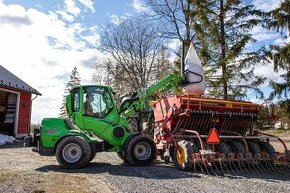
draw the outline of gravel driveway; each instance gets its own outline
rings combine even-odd
[[[271,174],[250,174],[245,172],[235,175],[218,176],[212,175],[207,175],[200,173],[179,171],[173,165],[167,165],[157,162],[155,165],[147,167],[132,167],[122,164],[122,162],[115,153],[99,153],[96,157],[87,167],[77,170],[66,170],[61,168],[56,161],[54,157],[43,157],[31,151],[31,148],[13,147],[0,148],[0,192],[22,192],[36,193],[43,192],[95,192],[103,193],[116,192],[151,192],[164,192],[168,193],[173,192],[212,192],[217,193],[221,192],[225,193],[250,192],[261,192],[265,193],[272,192],[290,192],[290,172],[277,173]]]

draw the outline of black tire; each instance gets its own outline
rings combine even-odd
[[[65,168],[73,169],[80,168],[84,166],[89,162],[91,155],[91,148],[89,143],[87,142],[82,138],[78,136],[70,136],[66,137],[60,141],[56,148],[56,158],[60,165],[64,167]]]
[[[133,130],[134,133],[136,133],[140,132],[140,127],[138,117],[127,117],[126,119],[129,124]]]
[[[232,151],[231,150],[230,146],[223,142],[219,142],[221,143],[217,146],[218,148],[219,153],[224,153],[226,158],[228,158],[228,154]]]
[[[232,152],[236,153],[240,153],[244,155],[245,155],[246,151],[245,146],[244,144],[238,141],[230,141],[226,143],[230,146]]]
[[[128,163],[128,164],[136,166],[145,166],[149,165],[155,160],[156,156],[156,146],[154,142],[150,137],[143,135],[137,135],[133,137],[130,140],[127,144],[125,155],[125,159]]]
[[[274,153],[275,155],[276,151],[272,145],[266,142],[261,142],[259,143],[261,150],[261,152],[265,152],[269,154],[271,158],[272,155],[273,156]],[[268,164],[274,164],[274,161],[272,160],[267,160],[267,162],[264,161],[260,162],[263,164],[267,164],[268,162]]]
[[[89,161],[89,162],[93,160],[95,157],[97,152],[96,151],[96,147],[94,143],[92,143],[90,144],[91,150],[91,155]]]
[[[187,171],[191,169],[192,169],[193,165],[192,166],[191,156],[194,151],[195,149],[196,151],[196,146],[191,142],[184,140],[182,140],[178,142],[178,148],[175,148],[174,155],[174,162],[177,167],[182,170]],[[180,154],[182,155],[179,155]]]
[[[272,145],[266,142],[260,142],[259,144],[261,148],[262,153],[264,151],[270,155],[274,154],[276,151]]]
[[[261,153],[261,149],[257,142],[251,141],[248,142],[249,149],[253,156],[257,153]]]

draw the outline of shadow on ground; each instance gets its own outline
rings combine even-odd
[[[45,172],[51,172],[49,171],[68,173],[83,173],[92,174],[109,173],[110,175],[121,176],[126,176],[142,178],[159,179],[170,179],[193,178],[200,178],[200,176],[191,172],[187,172],[179,171],[173,167],[164,165],[157,164],[149,166],[144,166],[140,167],[125,165],[127,164],[117,165],[112,165],[108,163],[93,162],[88,164],[87,166],[81,169],[65,169],[58,165],[49,165],[41,167],[36,169],[36,171]]]
[[[94,162],[87,165],[87,166],[81,169],[65,169],[58,165],[47,165],[36,169],[36,171],[43,172],[49,172],[76,173],[96,174],[105,173],[116,176],[123,176],[143,178],[158,179],[171,179],[194,178],[200,178],[205,176],[203,175],[222,177],[226,177],[232,179],[261,179],[272,182],[279,181],[290,181],[290,168],[285,167],[277,168],[277,170],[272,170],[266,171],[258,169],[252,170],[246,168],[242,170],[227,170],[227,171],[223,168],[212,170],[204,170],[197,169],[197,171],[181,171],[171,165],[166,165],[158,163],[152,166],[140,167],[129,166],[125,164],[119,165],[113,165],[109,163]]]
[[[4,145],[0,146],[0,149],[17,148],[25,147],[24,146],[23,141],[22,140],[18,140],[13,143],[11,144],[8,143]]]

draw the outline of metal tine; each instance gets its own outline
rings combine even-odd
[[[246,168],[243,164],[242,161],[237,161],[235,166],[238,172],[239,170],[239,172],[246,171],[248,173],[247,169]],[[241,166],[242,164],[243,166],[244,167]]]
[[[265,159],[263,161],[265,167],[265,171],[266,169],[267,173],[270,172],[268,173],[273,173],[273,170],[272,172],[268,165],[268,161],[269,160]]]
[[[278,169],[274,166],[272,166],[276,164],[272,163],[274,164],[270,163],[268,162],[270,161],[266,160],[266,164],[269,169],[270,173],[277,172],[275,173],[280,173]]]
[[[213,170],[217,171],[215,172],[216,176],[223,176],[225,174],[220,172],[221,170],[219,170],[219,168],[216,166],[216,162],[214,162],[212,163],[212,166],[211,166]],[[217,173],[216,173],[217,172]]]
[[[190,126],[192,122],[192,118],[190,117],[186,120],[186,124],[184,128],[189,129],[191,129]]]
[[[227,131],[230,124],[230,119],[228,118],[224,121],[226,121],[225,126],[223,129],[223,130]]]
[[[286,170],[283,170],[283,171],[287,170],[285,171],[289,171],[290,169],[290,167],[288,163],[284,161],[280,161],[281,165],[282,164],[281,168],[282,167]]]
[[[204,173],[203,169],[202,168],[202,164],[201,166],[200,162],[197,162],[198,165],[202,173]]]
[[[213,174],[213,175],[217,176],[219,175],[215,172],[214,167],[215,164],[213,162],[211,166],[209,166],[211,170],[211,171]]]
[[[227,173],[227,174],[231,174],[230,170],[228,168],[228,164],[229,166],[228,161],[223,161],[223,164]]]
[[[266,167],[270,173],[276,172],[275,173],[281,174],[281,172],[275,165],[274,161],[270,161],[272,162],[270,164],[269,159],[265,158],[267,159],[264,159],[264,164],[265,162]]]
[[[173,133],[174,134],[178,131],[180,127],[183,123],[185,119],[184,116],[181,116],[179,119],[177,124],[173,130],[172,134]]]
[[[254,172],[255,170],[254,174],[259,175],[260,174],[259,170],[258,172],[255,166],[256,164],[255,165],[254,160],[253,158],[250,162],[250,166],[253,166]]]
[[[243,119],[239,129],[239,134],[240,132],[243,136],[244,133],[244,130],[247,130],[248,129],[249,121],[244,119]]]
[[[195,173],[197,173],[196,166],[196,162],[194,162],[193,165],[193,169]]]
[[[261,173],[265,172],[263,173],[267,173],[267,172],[263,167],[260,161],[260,159],[256,159],[254,158],[254,162],[256,166],[261,172]],[[255,156],[254,156],[255,158],[257,154],[255,154]],[[258,158],[260,158],[259,156]]]
[[[231,165],[231,161],[226,161],[225,166],[230,176],[231,175],[236,175],[236,174],[232,168]]]
[[[284,172],[286,167],[287,171],[288,169],[287,164],[288,163],[284,164],[286,162],[278,160],[277,164],[273,163],[275,164],[273,164],[275,168],[277,168],[278,171],[280,171]]]
[[[258,161],[257,166],[261,171],[261,172],[265,172],[263,173],[267,174],[267,171],[262,164]]]
[[[225,173],[226,175],[226,173],[222,166],[222,160],[220,158],[219,161],[220,167],[224,175]]]
[[[209,174],[210,174],[207,168],[208,167],[206,163],[204,161],[204,167],[208,175]]]
[[[206,118],[204,116],[200,116],[202,117],[201,120],[200,126],[202,129],[203,131],[204,127],[203,126],[205,122]]]
[[[198,116],[194,116],[194,117],[196,121],[196,123],[194,125],[196,131],[200,132],[200,125],[199,127],[200,122],[200,118]]]
[[[278,172],[283,171],[283,168],[281,168],[280,164],[275,164],[274,162],[273,166],[276,170]]]
[[[209,173],[206,168],[206,164],[203,160],[203,162],[197,162],[197,163],[196,167],[197,165],[199,169],[202,174],[207,174],[205,173],[209,174]],[[197,170],[198,172],[198,169]]]
[[[234,113],[233,117],[234,116],[232,120],[232,124],[231,127],[232,129],[230,130],[237,132],[238,132],[238,125],[240,122],[240,120],[238,118],[238,114],[237,113]]]
[[[253,170],[251,166],[252,166],[251,160],[247,160],[247,165],[250,171],[250,174],[252,171],[253,174],[257,174],[254,170],[256,169]]]
[[[233,164],[233,161],[230,161],[229,163],[231,171],[232,171],[235,176],[237,176],[237,173],[234,171],[237,171],[237,169],[234,162]],[[233,167],[234,167],[234,168],[233,169]]]
[[[248,168],[244,163],[244,161],[238,160],[237,163],[238,168],[237,168],[239,172],[244,173],[242,172],[249,174],[250,174],[252,173],[248,171],[250,170],[246,169]]]
[[[239,167],[241,170],[242,171],[246,171],[246,173],[250,174],[250,173],[247,168],[248,168],[244,163],[244,161],[238,161]],[[242,168],[241,166],[242,164]]]
[[[191,122],[189,130],[195,130],[196,128],[192,126],[195,124],[196,120],[193,116],[192,118],[192,122]]]

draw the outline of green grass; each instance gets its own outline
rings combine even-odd
[[[283,129],[273,129],[271,130],[262,131],[269,134],[277,135],[281,137],[290,137],[290,129],[287,130]]]

